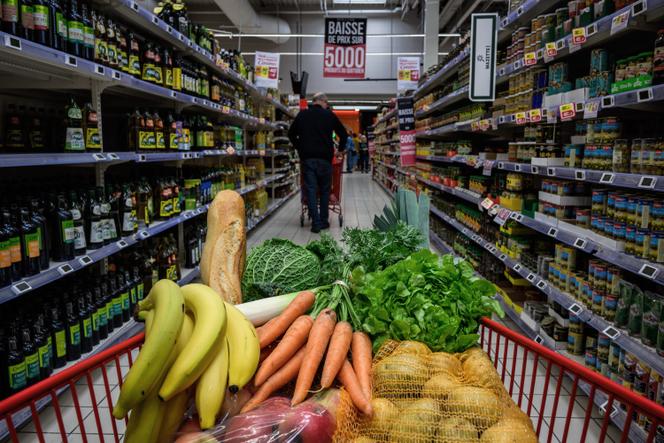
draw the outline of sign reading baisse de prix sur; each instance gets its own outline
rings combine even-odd
[[[366,49],[366,34],[367,18],[325,18],[325,36],[323,60],[323,77],[342,78],[365,78]]]

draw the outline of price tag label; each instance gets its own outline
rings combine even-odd
[[[82,266],[86,266],[92,263],[93,263],[93,261],[91,257],[87,255],[83,255],[85,256],[79,258],[78,260],[79,262]]]
[[[576,239],[574,242],[574,246],[580,249],[584,249],[585,248],[587,244],[587,240],[580,238],[576,238]]]
[[[535,174],[535,175],[539,174],[539,167],[537,166],[531,166],[531,174]]]
[[[139,231],[137,235],[138,235],[139,238],[144,239],[148,238],[150,235],[148,231],[146,230],[141,230],[143,231]]]
[[[108,153],[107,156],[109,160],[118,160],[121,158],[115,153]]]
[[[519,272],[521,269],[521,265],[520,263],[516,263],[515,265],[514,263],[513,269],[514,271]]]
[[[536,286],[541,290],[543,290],[547,285],[545,281],[544,280],[540,280],[537,284]]]
[[[586,180],[586,174],[585,170],[575,170],[575,179],[581,181]]]
[[[600,183],[605,184],[612,184],[615,179],[615,174],[611,173],[603,173],[600,179]]]
[[[535,123],[540,122],[542,119],[542,114],[541,109],[531,109],[528,116],[530,120],[530,122]]]
[[[584,107],[583,110],[584,114],[583,118],[586,119],[592,119],[596,118],[598,113],[599,107],[599,101],[597,100],[593,100],[584,103]]]
[[[74,271],[73,267],[69,264],[63,264],[58,267],[57,270],[60,275],[63,276],[70,273]]]
[[[558,230],[555,228],[550,228],[547,233],[547,235],[548,235],[555,238],[557,234]]]
[[[537,344],[541,344],[545,341],[544,340],[540,335],[536,335],[536,338],[535,336],[534,340]]]
[[[585,27],[578,27],[580,28],[576,28],[572,29],[572,43],[576,45],[580,45],[586,42],[587,38],[587,34],[586,29]]]
[[[131,2],[130,7],[135,12],[139,12],[139,7],[137,3],[135,2]]]
[[[526,112],[517,112],[515,115],[515,120],[517,125],[521,125],[527,123]]]
[[[640,0],[632,4],[632,8],[631,9],[633,18],[647,10],[647,5],[645,0]]]
[[[105,75],[105,70],[104,66],[99,65],[95,65],[95,70],[94,70],[96,74],[103,76]]]
[[[65,64],[72,67],[77,67],[77,61],[76,57],[67,55],[66,57],[65,55]]]
[[[259,117],[259,123],[261,124],[265,124],[265,118],[261,117],[260,119]]]
[[[576,115],[576,108],[574,103],[567,103],[559,105],[559,110],[561,121],[565,121],[573,119]]]
[[[656,177],[646,176],[642,176],[638,184],[638,188],[652,189],[654,188],[657,182],[657,178]]]
[[[568,311],[577,316],[583,311],[583,309],[579,304],[575,303],[574,303],[569,306]]]
[[[30,284],[24,281],[22,281],[12,286],[12,291],[16,294],[18,295],[26,292],[32,290],[32,288]]]
[[[120,81],[122,77],[120,72],[116,71],[112,71],[112,79],[115,80]]]
[[[531,66],[537,64],[537,53],[535,52],[526,52],[524,56],[523,64],[526,66]]]
[[[22,51],[21,39],[8,35],[6,35],[4,39],[5,46],[6,46],[19,51]]]
[[[546,51],[546,55],[553,58],[557,56],[558,50],[555,42],[548,42],[550,43],[546,43],[545,47]]]
[[[485,198],[480,204],[480,206],[486,210],[488,210],[493,206],[496,204],[489,198]]]
[[[92,155],[94,160],[97,161],[103,161],[107,158],[101,153],[96,153]]]
[[[641,275],[651,279],[655,279],[659,272],[659,269],[658,269],[651,265],[647,264],[643,264],[641,268],[638,272]]]
[[[506,254],[501,254],[498,258],[500,259],[498,260],[505,261],[507,257]]]
[[[152,16],[152,20],[153,24],[158,25],[159,25],[159,21],[158,17],[154,16]]]
[[[640,103],[650,101],[653,99],[653,95],[652,88],[647,88],[637,91],[637,102]]]
[[[546,112],[546,122],[549,124],[553,124],[557,123],[557,112],[558,110],[554,108],[555,109],[547,109]]]
[[[610,35],[613,35],[626,29],[629,23],[629,19],[631,11],[631,9],[627,9],[627,10],[613,17],[611,22],[611,26]]]
[[[120,240],[116,242],[116,246],[121,249],[122,249],[128,246],[128,243],[124,240]]]
[[[533,282],[535,279],[535,274],[531,273],[530,272],[526,278],[529,282]]]
[[[227,106],[222,106],[222,113],[227,114],[230,112],[230,108]]]
[[[507,209],[503,208],[501,208],[498,213],[498,215],[494,218],[494,222],[495,222],[501,226],[503,226],[509,218],[511,214],[511,211]]]
[[[612,326],[609,326],[603,330],[602,333],[603,334],[607,336],[612,340],[615,340],[621,333],[620,331]]]

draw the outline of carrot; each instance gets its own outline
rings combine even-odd
[[[304,359],[298,375],[294,392],[291,403],[294,406],[302,402],[306,397],[322,359],[335,326],[336,320],[336,313],[330,309],[323,309],[315,320],[310,332],[306,346]]]
[[[371,380],[372,356],[372,344],[368,335],[362,332],[354,332],[353,334],[351,347],[352,353],[352,366],[365,396],[369,401],[372,396]]]
[[[262,325],[256,328],[257,336],[259,337],[259,341],[262,333],[263,334],[266,329],[269,329],[269,325],[273,323],[275,320],[275,318],[272,318]]]
[[[300,368],[305,352],[305,347],[302,347],[288,362],[266,380],[243,407],[241,413],[248,412],[256,407],[273,393],[295,378]]]
[[[360,411],[369,416],[373,414],[371,403],[364,394],[360,385],[357,377],[349,361],[345,360],[341,369],[338,375],[339,380],[349,394],[350,397],[353,403]]]
[[[260,339],[260,347],[263,348],[271,343],[284,333],[297,318],[307,312],[313,304],[315,300],[315,294],[310,291],[302,291],[293,299],[282,313],[271,321],[267,323],[261,328]]]
[[[282,339],[269,356],[265,359],[256,373],[254,381],[255,386],[259,386],[288,361],[306,342],[314,320],[309,315],[302,315],[296,319],[288,329]]]
[[[334,330],[328,349],[321,377],[321,388],[327,388],[331,386],[338,373],[347,357],[351,344],[353,333],[352,326],[347,322],[343,321],[337,323]]]

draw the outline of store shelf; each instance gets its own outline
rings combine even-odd
[[[437,128],[433,129],[420,130],[416,132],[416,138],[430,138],[434,139],[442,136],[446,136],[458,132],[466,132],[470,131],[473,123],[477,122],[480,118],[475,118],[470,120],[458,122],[453,123],[441,126]]]
[[[255,220],[250,220],[247,225],[247,230],[248,232],[254,229],[271,215],[282,206],[286,203],[294,196],[300,192],[300,189],[296,189],[286,196],[282,198],[273,200],[273,202],[267,209],[265,213]]]
[[[163,221],[157,222],[144,229],[140,229],[137,233],[123,237],[119,240],[95,250],[88,250],[85,255],[80,256],[66,262],[52,262],[50,268],[33,276],[27,277],[6,287],[0,288],[0,304],[4,303],[26,294],[36,289],[82,269],[139,242],[159,234],[207,211],[209,205],[204,205],[196,209],[184,211],[178,216]],[[285,176],[285,174],[278,174],[266,178],[255,184],[244,187],[238,191],[242,196],[260,187],[268,184]]]
[[[441,68],[414,91],[414,97],[416,98],[424,94],[436,86],[440,84],[454,73],[469,56],[470,51],[469,47],[466,47],[456,56],[444,65]]]
[[[510,39],[513,31],[517,28],[522,26],[526,26],[530,24],[530,20],[538,15],[550,10],[554,4],[547,0],[525,0],[520,6],[516,8],[501,20],[498,35],[498,44],[502,43]]]
[[[468,85],[467,85],[433,102],[430,106],[423,110],[415,113],[415,118],[421,118],[436,112],[445,108],[466,98],[469,89]]]
[[[389,111],[375,122],[374,125],[375,126],[379,124],[390,120],[391,118],[396,117],[397,113],[397,109],[395,105],[395,107]]]
[[[441,239],[431,230],[429,234],[431,243],[436,249],[444,254],[454,254],[454,249]]]
[[[394,195],[394,192],[387,188],[382,181],[379,180],[375,177],[373,177],[374,181],[391,197],[395,196]]]
[[[428,186],[461,198],[469,202],[477,205],[483,200],[482,196],[466,189],[449,187],[442,184],[430,181],[425,179],[418,176],[417,179]]]

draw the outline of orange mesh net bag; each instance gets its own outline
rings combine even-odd
[[[335,442],[370,443],[374,442],[405,443],[538,443],[530,419],[512,401],[487,354],[479,348],[472,348],[460,354],[450,354],[442,352],[432,352],[425,344],[411,341],[386,341],[374,357],[372,371],[372,404],[374,412],[373,417],[363,417],[353,406],[347,394],[343,392],[337,415],[337,428],[334,438]]]

